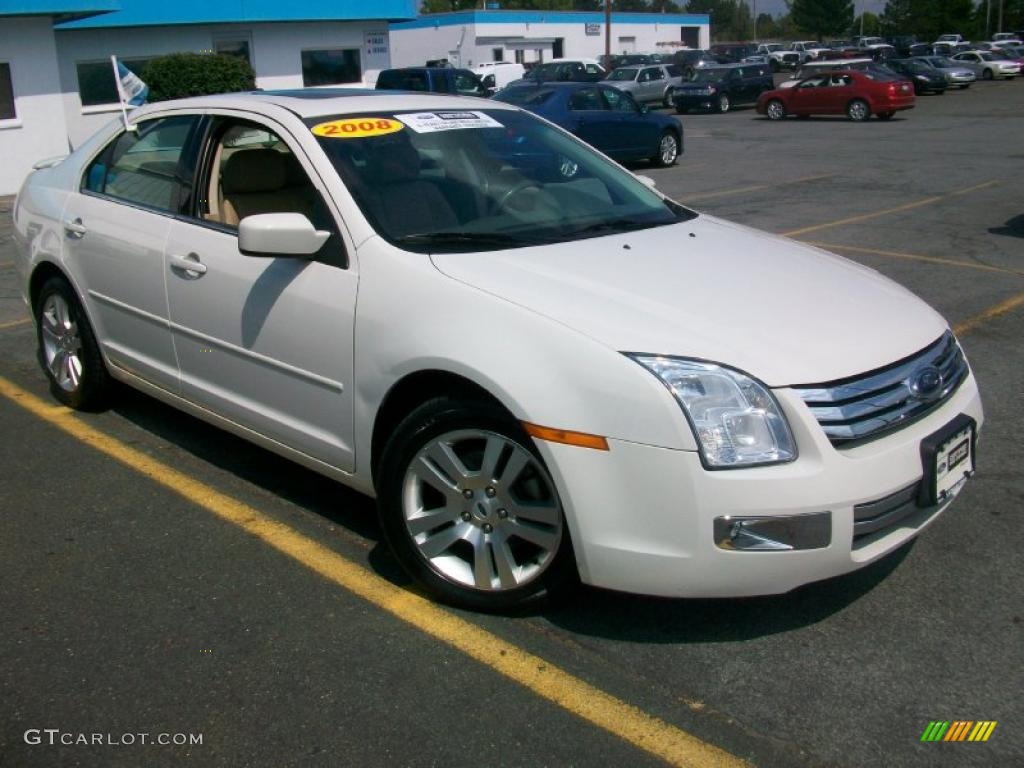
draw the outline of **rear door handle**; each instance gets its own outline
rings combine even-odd
[[[169,260],[171,268],[188,273],[190,277],[198,277],[204,275],[207,271],[207,266],[200,262],[197,254],[190,252],[187,256],[175,255],[170,255]]]
[[[82,222],[82,218],[77,218],[73,219],[64,220],[64,229],[68,236],[76,239],[84,236],[88,231]]]

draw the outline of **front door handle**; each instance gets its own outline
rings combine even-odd
[[[84,225],[81,218],[76,218],[74,219],[68,219],[64,221],[64,229],[67,235],[72,238],[78,239],[84,236],[88,230]]]
[[[200,262],[198,255],[194,253],[190,253],[184,256],[178,255],[170,255],[169,260],[171,268],[185,272],[191,277],[198,277],[204,275],[207,271],[207,266]]]

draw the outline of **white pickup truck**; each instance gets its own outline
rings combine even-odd
[[[803,64],[809,61],[817,59],[829,52],[829,48],[817,41],[795,41],[790,44],[789,50],[798,53],[800,57],[799,63]]]

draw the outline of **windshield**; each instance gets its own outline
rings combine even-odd
[[[691,79],[694,82],[700,83],[717,82],[721,80],[725,77],[728,70],[717,69],[713,68],[707,68],[696,71]]]
[[[992,61],[996,60],[996,56],[994,54],[985,52],[979,54],[982,60],[987,61]]]
[[[517,110],[487,109],[324,116],[305,121],[369,222],[382,237],[404,249],[424,253],[505,249],[548,244],[671,224],[697,216],[693,212],[661,197],[619,166],[568,135],[529,114]]]
[[[638,70],[631,68],[620,68],[615,70],[608,76],[607,80],[614,81],[632,81],[636,79]]]

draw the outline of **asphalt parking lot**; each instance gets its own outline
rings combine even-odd
[[[0,766],[578,765],[933,766],[1018,766],[1024,763],[1024,610],[1021,605],[1024,474],[1020,467],[1024,356],[1024,82],[997,82],[925,98],[890,121],[855,124],[838,117],[771,123],[749,109],[684,116],[685,152],[675,168],[635,170],[653,177],[663,192],[704,212],[825,247],[894,278],[939,309],[958,333],[981,386],[986,413],[977,475],[953,506],[913,544],[860,572],[768,599],[669,601],[582,589],[572,601],[525,616],[478,616],[436,607],[418,598],[383,546],[370,500],[131,391],[109,412],[72,415],[54,406],[34,357],[34,336],[11,268],[10,199],[0,203],[0,501]],[[932,720],[998,722],[987,743],[921,743],[922,732]],[[26,744],[25,732],[44,729],[114,738],[122,744]],[[201,734],[201,745],[128,744],[124,734]]]

